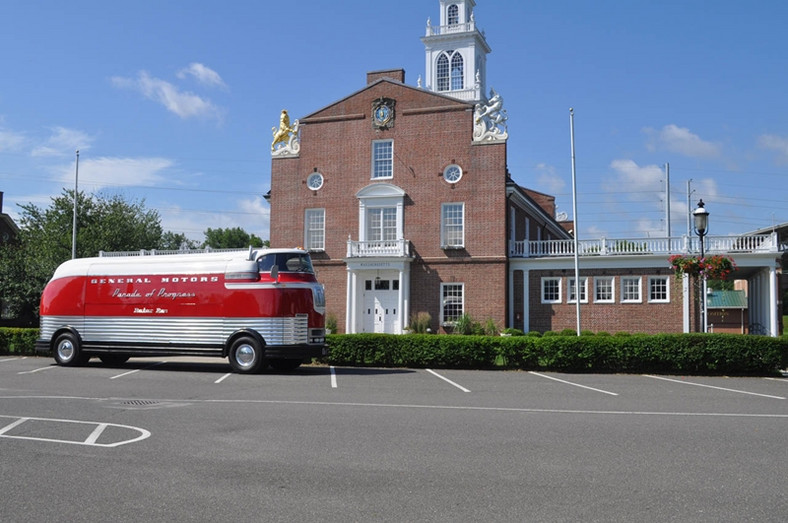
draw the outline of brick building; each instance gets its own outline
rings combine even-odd
[[[507,171],[508,131],[502,97],[487,85],[486,55],[491,51],[473,16],[474,0],[440,0],[440,26],[428,25],[423,41],[426,53],[425,84],[407,85],[403,69],[368,72],[366,86],[344,98],[292,122],[284,110],[272,144],[270,241],[273,246],[302,245],[310,251],[320,280],[326,285],[327,312],[336,318],[340,332],[403,332],[417,313],[429,313],[432,331],[448,331],[465,312],[478,322],[493,321],[497,326],[544,331],[575,327],[572,223],[555,215],[555,198],[517,185]],[[675,279],[666,262],[669,252],[690,252],[692,239],[684,238],[658,245],[642,240],[584,244],[579,290],[584,329],[597,331],[672,332],[699,330],[697,297],[690,282]],[[730,243],[752,259],[740,265],[776,280],[772,250],[760,251],[769,242],[760,236],[756,243]]]

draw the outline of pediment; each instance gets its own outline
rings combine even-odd
[[[359,199],[382,198],[403,198],[405,195],[405,191],[399,187],[388,183],[375,183],[365,187],[356,193],[356,197]]]

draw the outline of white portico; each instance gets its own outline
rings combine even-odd
[[[404,228],[403,221],[405,192],[400,187],[387,183],[374,183],[362,189],[356,194],[359,204],[359,241],[348,239],[347,252],[345,260],[347,271],[347,311],[345,333],[368,332],[401,334],[408,323],[410,303],[410,265],[413,259],[410,255],[410,242],[404,239]]]

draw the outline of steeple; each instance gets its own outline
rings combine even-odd
[[[427,19],[426,35],[421,39],[426,49],[426,66],[425,89],[448,95],[464,101],[475,102],[486,101],[486,55],[491,52],[484,35],[477,28],[473,12],[475,0],[440,0],[440,25],[435,26]]]

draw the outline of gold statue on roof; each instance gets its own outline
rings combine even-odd
[[[289,116],[286,110],[281,110],[279,127],[272,127],[273,141],[271,147],[272,154],[297,154],[298,150],[298,131],[299,123],[297,119],[291,127]]]

